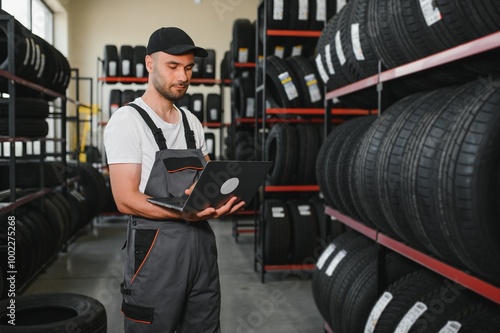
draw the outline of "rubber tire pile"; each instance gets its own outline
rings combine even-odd
[[[291,199],[286,201],[281,199],[267,199],[261,206],[260,217],[266,221],[264,228],[259,228],[258,235],[258,253],[262,256],[262,248],[265,252],[264,265],[309,264],[315,263],[315,258],[318,257],[318,251],[325,246],[326,239],[331,239],[331,233],[324,212],[324,202],[318,198],[312,198],[308,199]],[[258,223],[261,227],[264,224]]]
[[[99,301],[93,298],[83,295],[71,293],[42,293],[16,297],[15,302],[15,325],[11,325],[9,314],[10,299],[6,299],[0,302],[0,331],[4,333],[28,332],[33,333],[58,332],[102,333],[107,333],[107,320],[105,308]]]
[[[500,9],[495,0],[476,1],[472,0],[457,1],[451,0],[422,1],[416,0],[406,1],[394,0],[351,0],[326,25],[317,44],[316,64],[328,92],[377,73],[379,59],[382,64],[382,70],[396,67],[500,30]],[[412,93],[470,81],[479,75],[499,72],[497,61],[500,51],[496,50],[404,77],[384,84],[384,102],[388,105]],[[365,89],[340,97],[340,100],[348,106],[366,108],[377,108],[377,97],[375,89]]]
[[[14,41],[9,40],[8,35],[7,20],[0,22],[0,69],[9,71],[8,43],[14,46],[14,53],[15,75],[36,84],[38,84],[57,93],[64,95],[70,81],[71,75],[71,69],[68,61],[64,55],[53,46],[37,35],[32,33],[18,21],[14,19]],[[48,100],[52,100],[56,98],[22,85],[16,85],[16,97],[25,97],[42,98]],[[8,79],[2,76],[0,78],[0,92],[8,93]],[[0,14],[5,15],[10,15],[6,12],[0,9]]]
[[[89,225],[92,219],[100,212],[106,204],[106,185],[104,179],[99,171],[89,164],[80,163],[78,169],[71,165],[66,169],[62,163],[56,162],[47,162],[43,164],[47,179],[53,180],[48,187],[52,187],[62,184],[65,170],[70,178],[79,174],[80,178],[74,188],[68,188],[65,193],[57,189],[16,209],[16,262],[17,274],[16,283],[19,288],[35,276],[43,266],[47,262],[63,249],[67,242],[83,228]],[[39,187],[38,170],[39,163],[24,163],[16,166],[17,176],[25,182],[16,185],[23,188],[16,194],[18,198],[35,192]],[[0,263],[7,263],[7,237],[1,237],[8,234],[7,223],[0,225],[0,246],[4,249],[0,251]],[[7,288],[0,289],[0,299],[6,297]],[[5,175],[10,173],[2,169],[2,182],[5,183]],[[1,264],[0,270],[5,275],[8,268]],[[3,215],[2,220],[7,221],[7,216]],[[29,180],[36,181],[29,184]]]
[[[335,239],[327,246],[318,259],[313,273],[312,282],[314,301],[322,316],[335,333],[358,333],[367,332],[382,333],[405,332],[415,333],[420,332],[432,333],[443,332],[491,333],[500,331],[500,307],[461,286],[426,269],[398,254],[388,250],[381,259],[386,268],[382,286],[379,290],[377,266],[378,247],[374,242],[354,231],[348,231]]]
[[[291,107],[318,108],[323,107],[323,85],[320,79],[313,61],[314,49],[317,39],[304,37],[285,38],[266,36],[268,45],[266,99],[268,107],[280,108]],[[255,55],[256,45],[256,22],[251,22],[247,19],[236,19],[233,25],[232,38],[229,51],[227,52],[221,65],[221,78],[231,79],[231,107],[234,118],[253,118],[263,102],[256,100],[255,89],[255,69],[246,67],[240,68],[234,66],[234,63],[256,63]],[[267,16],[267,29],[315,30],[319,31],[323,29],[325,20],[333,16],[336,11],[336,1],[318,1],[314,0],[304,1],[295,0],[289,1],[278,1],[268,0],[265,12]],[[255,149],[255,144],[248,141],[244,147],[237,147],[233,142],[240,142],[234,139],[239,131],[245,131],[244,137],[251,131],[241,126],[231,126],[225,141],[227,147],[226,156],[231,159],[236,157],[241,150]],[[264,13],[259,12],[259,25],[262,29]],[[263,33],[259,31],[259,43],[263,43],[262,37]],[[261,156],[262,150],[255,152],[257,157]],[[262,45],[258,48],[262,50]]]
[[[19,137],[42,138],[47,136],[49,129],[49,125],[46,119],[49,117],[50,106],[48,101],[44,99],[31,97],[20,97],[16,96],[16,99],[13,101],[15,110],[15,136]],[[0,135],[9,136],[9,102],[13,102],[4,99],[0,99],[0,126]]]
[[[500,246],[498,242],[500,214],[499,206],[500,196],[500,115],[497,111],[500,106],[500,84],[498,79],[488,82],[478,80],[459,86],[443,88],[425,93],[412,95],[392,105],[378,118],[357,118],[338,126],[326,139],[320,151],[317,166],[317,178],[328,205],[415,248],[432,254],[447,262],[469,270],[494,283],[500,283]],[[354,147],[348,155],[342,153]]]

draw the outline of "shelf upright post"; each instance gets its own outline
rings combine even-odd
[[[7,48],[8,70],[10,73],[15,74],[15,33],[14,35],[15,22],[13,17],[9,15],[2,15],[2,20],[7,20]],[[11,140],[9,144],[9,164],[10,176],[9,180],[10,192],[10,202],[15,202],[16,198],[16,148],[15,150],[16,145],[15,140]],[[9,100],[8,107],[9,123],[8,121],[9,137],[13,138],[16,136],[15,123],[16,118],[15,105],[16,96],[15,89],[15,84],[12,80],[8,80],[8,86]]]

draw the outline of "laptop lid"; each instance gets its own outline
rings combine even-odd
[[[255,194],[265,178],[272,164],[270,161],[209,161],[205,166],[190,196],[186,198],[151,198],[147,201],[166,207],[176,209],[183,211],[200,211],[210,207],[218,208],[225,204],[230,198],[234,196],[248,204]],[[172,201],[177,201],[180,199],[186,199],[185,203],[179,207],[172,205]]]

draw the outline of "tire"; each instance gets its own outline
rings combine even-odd
[[[122,106],[122,91],[119,89],[112,89],[111,91],[110,89],[109,102],[109,114],[111,115]]]
[[[16,117],[17,118],[40,119],[44,119],[48,117],[49,113],[49,105],[47,101],[43,99],[35,98],[24,98],[20,97],[15,100],[14,104]],[[9,118],[9,104],[0,104],[0,117]]]
[[[191,95],[187,93],[183,96],[183,97],[175,102],[175,105],[179,108],[185,108],[189,110],[191,106]]]
[[[105,204],[106,192],[106,185],[102,174],[90,164],[86,163],[79,163],[78,168],[79,178],[78,183],[86,199],[88,216],[89,221],[94,218],[97,214],[101,212]]]
[[[317,228],[317,222],[314,209],[310,203],[307,200],[297,199],[286,201],[287,208],[290,219],[291,233],[290,256],[289,263],[294,264],[301,264],[312,261],[317,244],[318,233]]]
[[[296,180],[296,174],[298,158],[297,155],[297,138],[295,129],[291,125],[279,123],[273,126],[266,141],[266,155],[268,160],[273,161],[273,164],[267,176],[267,182],[271,185],[287,185],[294,184]]]
[[[404,156],[411,147],[409,146],[410,138],[426,124],[431,116],[430,110],[434,104],[438,104],[452,88],[446,88],[443,90],[435,90],[425,94],[415,100],[401,112],[386,133],[380,147],[380,151],[376,160],[377,168],[377,180],[379,185],[377,194],[379,198],[384,220],[389,224],[391,229],[397,234],[399,238],[405,241],[413,247],[420,250],[424,248],[410,226],[407,218],[405,212],[407,208],[402,203],[402,197],[404,194],[401,188],[401,184],[407,177],[411,177],[411,174],[401,174],[405,167],[402,163]]]
[[[447,317],[454,309],[459,308],[468,300],[468,294],[460,291],[461,287],[453,285],[451,281],[445,279],[428,270],[419,270],[405,276],[389,286],[384,294],[393,296],[390,301],[381,313],[376,322],[374,333],[391,332],[405,328],[401,331],[414,332],[422,323],[422,322],[438,315]],[[434,306],[439,302],[438,312],[434,314]],[[450,299],[449,295],[456,296]]]
[[[264,265],[282,265],[288,263],[290,250],[290,223],[286,208],[285,202],[274,199],[264,201],[263,217],[265,220],[265,229],[261,228],[260,232],[265,232],[265,238],[263,246],[265,252]],[[263,240],[261,235],[260,244],[262,245]]]
[[[221,122],[222,114],[221,98],[220,94],[213,93],[209,93],[206,97],[206,110],[207,122],[212,122],[219,123]]]
[[[247,19],[236,19],[233,24],[232,31],[231,54],[232,61],[228,61],[228,67],[231,62],[245,63],[250,62],[250,63],[255,62],[255,32],[254,27],[251,22]]]
[[[189,110],[198,118],[201,123],[205,122],[205,118],[206,120],[204,109],[205,111],[204,104],[204,95],[201,93],[192,93],[190,97],[190,106]]]
[[[121,91],[121,105],[123,106],[128,104],[129,103],[134,101],[136,96],[135,95],[135,91],[132,89],[126,89]]]
[[[355,236],[351,236],[349,241],[338,245],[335,249],[331,256],[331,260],[327,263],[325,263],[325,272],[321,278],[320,283],[322,286],[322,294],[319,299],[321,308],[323,312],[321,312],[325,321],[331,325],[333,324],[331,316],[332,312],[331,305],[332,305],[331,300],[336,297],[333,292],[336,284],[340,281],[340,277],[339,272],[342,272],[350,260],[349,259],[358,252],[373,245],[373,241],[355,232]],[[334,244],[337,244],[337,239],[343,236],[340,236],[334,240]]]
[[[53,187],[62,184],[64,177],[64,166],[61,162],[53,161],[52,162],[46,161],[41,165],[37,162],[16,162],[16,187],[25,188],[38,188],[42,185],[40,177],[40,169],[41,167],[44,174],[44,182],[43,187]],[[10,186],[9,181],[11,172],[9,166],[0,166],[1,173],[0,174],[0,188],[6,189]]]
[[[266,94],[276,101],[278,107],[285,108],[289,108],[298,107],[300,104],[300,96],[297,87],[297,83],[293,81],[290,70],[285,61],[275,56],[267,56],[267,70],[266,77],[267,75]]]
[[[133,47],[130,45],[121,45],[119,55],[119,63],[120,61],[119,67],[120,71],[119,72],[121,77],[133,77],[135,76],[134,67],[134,54]],[[126,84],[130,82],[122,82]]]
[[[353,267],[358,268],[348,272],[345,282],[349,285],[338,317],[342,318],[341,325],[341,332],[363,332],[365,324],[374,305],[380,295],[379,284],[379,276],[385,280],[381,282],[389,285],[404,276],[414,271],[418,270],[421,266],[392,251],[388,251],[383,257],[385,261],[383,264],[384,273],[379,274],[377,260],[367,262],[363,265],[358,264]]]
[[[300,124],[296,126],[296,130],[298,143],[298,159],[300,162],[297,167],[297,179],[296,183],[300,185],[311,184],[316,184],[315,174],[316,162],[320,146],[319,130],[316,126],[308,124]]]
[[[310,1],[290,0],[292,1],[287,1],[289,7],[286,13],[288,16],[288,24],[287,28],[294,30],[307,30],[309,25],[309,19]]]
[[[267,16],[267,29],[289,29],[289,15],[291,8],[291,1],[270,0],[266,2],[267,6],[264,11]]]
[[[69,327],[83,333],[105,333],[107,329],[107,321],[105,308],[100,302],[95,299],[82,295],[66,293],[45,293],[19,296],[15,298],[16,308],[16,327],[8,324],[9,317],[7,317],[9,299],[0,302],[1,306],[0,315],[0,329],[5,333],[22,331],[36,333],[46,332],[67,331]]]
[[[350,318],[343,318],[342,315],[346,295],[349,291],[349,284],[355,276],[354,273],[359,271],[369,263],[376,261],[376,246],[373,242],[372,244],[360,247],[347,252],[345,257],[335,270],[331,277],[334,281],[331,289],[329,309],[330,312],[329,321],[330,326],[334,332],[342,332],[341,328],[345,321],[353,320]],[[357,321],[362,318],[356,318]]]
[[[367,225],[373,226],[373,224],[366,213],[363,209],[357,192],[355,186],[355,161],[362,138],[377,118],[376,116],[367,116],[360,119],[359,123],[347,136],[339,152],[339,162],[336,182],[339,184],[339,193],[341,193],[340,200],[345,208],[346,212],[350,216]]]
[[[355,187],[359,197],[363,209],[372,223],[379,229],[390,236],[398,238],[397,234],[395,234],[385,218],[378,195],[380,185],[377,178],[378,168],[377,159],[381,151],[382,143],[387,133],[401,112],[402,112],[414,101],[420,98],[422,94],[415,94],[404,99],[393,105],[384,112],[372,125],[363,137],[355,163]]]
[[[318,108],[322,107],[324,103],[323,96],[323,86],[316,74],[316,72],[311,63],[303,56],[292,56],[285,60],[291,70],[290,72],[296,85],[299,90],[299,94],[301,98],[301,102],[300,107],[309,108]]]
[[[255,100],[255,82],[253,77],[248,76],[246,77],[239,77],[234,79],[232,87],[233,93],[234,111],[237,117],[242,118],[254,118],[256,109]]]
[[[453,249],[459,257],[470,269],[496,283],[500,283],[500,269],[498,265],[500,258],[500,244],[495,240],[500,228],[494,221],[500,221],[500,210],[497,205],[500,200],[500,154],[496,148],[500,145],[500,114],[494,111],[500,106],[500,89],[497,80],[493,80],[490,85],[486,85],[479,79],[476,83],[476,89],[463,106],[441,147],[442,152],[433,172],[436,189],[434,195],[438,203],[441,225]]]
[[[204,58],[199,57],[195,57],[194,60],[194,65],[192,69],[192,79],[195,79],[190,82],[190,85],[194,86],[198,86],[201,84],[197,82],[196,81],[195,83],[196,79],[202,79],[203,77]]]
[[[141,45],[138,45],[133,48],[132,66],[133,70],[133,75],[137,78],[148,77],[148,72],[146,68],[145,62],[146,52],[146,47]]]
[[[215,79],[216,67],[216,51],[213,49],[207,49],[208,55],[205,59],[204,57],[202,72],[202,77],[205,79]],[[208,84],[207,82],[206,85],[213,85],[213,83]]]
[[[340,165],[341,164],[340,153],[345,145],[346,145],[349,134],[367,120],[363,117],[356,117],[358,118],[353,118],[343,123],[332,131],[332,135],[335,135],[336,139],[330,142],[331,146],[330,151],[326,159],[326,183],[328,192],[332,202],[332,207],[343,213],[347,213],[347,210],[343,203],[342,198],[344,194],[341,190],[340,183],[340,174],[341,170]]]
[[[446,261],[459,267],[464,265],[450,247],[448,239],[438,223],[439,217],[437,213],[436,201],[432,194],[432,189],[435,185],[430,173],[439,157],[439,148],[469,95],[475,90],[474,83],[470,83],[461,87],[446,91],[439,102],[429,105],[430,119],[424,124],[419,124],[419,130],[410,139],[407,150],[402,161],[401,178],[405,178],[401,184],[402,195],[401,200],[405,208],[406,218],[415,235],[428,251]]]
[[[309,30],[314,30],[319,31],[323,30],[325,26],[325,22],[327,22],[336,14],[337,10],[337,1],[319,0],[321,1],[309,1]],[[320,4],[320,6],[317,5]]]
[[[121,73],[120,69],[120,65],[117,46],[109,44],[104,46],[104,51],[103,60],[104,58],[103,67],[103,74],[107,77],[117,77]],[[111,84],[115,84],[112,81]]]
[[[215,136],[214,133],[205,133],[205,141],[208,152],[208,153],[210,160],[216,160],[215,149],[216,144],[215,140]]]
[[[26,119],[15,119],[15,137],[43,138],[48,135],[48,124],[46,120],[38,119],[31,119],[27,122]],[[9,129],[9,119],[0,118],[0,135],[10,136]]]

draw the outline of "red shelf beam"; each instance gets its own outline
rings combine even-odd
[[[256,63],[252,62],[245,63],[237,62],[233,64],[235,65],[233,66],[240,68],[254,68],[256,67]]]
[[[388,81],[421,71],[445,64],[453,61],[484,52],[495,48],[500,47],[500,31],[460,45],[401,66],[384,71],[379,75],[377,74],[337,89],[331,91],[326,94],[326,99],[331,99],[338,97],[376,85],[379,81],[384,82]]]
[[[111,83],[137,83],[141,84],[149,82],[147,77],[140,78],[136,77],[99,77],[98,80],[102,82]],[[217,84],[222,83],[222,81],[217,79],[192,78],[190,83],[211,84]]]
[[[323,108],[270,108],[266,110],[266,114],[273,115],[291,114],[296,115],[324,115],[325,111]],[[331,110],[331,115],[341,116],[368,115],[373,114],[377,114],[378,110],[353,109],[343,108],[335,108]]]
[[[267,30],[267,35],[270,36],[278,36],[297,37],[320,37],[322,31],[313,31],[293,30]]]
[[[308,264],[302,265],[298,264],[292,265],[294,264],[290,265],[264,265],[265,272],[266,271],[277,271],[298,270],[314,270],[315,266],[315,264]]]
[[[317,185],[287,185],[283,186],[265,186],[265,191],[268,192],[298,192],[303,191],[308,192],[319,191],[319,186]]]
[[[326,206],[325,213],[335,218],[343,223],[348,226],[364,235],[369,238],[376,241],[377,239],[377,231],[367,226],[332,208]]]
[[[401,254],[411,259],[425,267],[436,272],[453,281],[485,297],[498,304],[500,304],[500,288],[494,286],[451,266],[412,248],[383,234],[379,233],[377,241],[388,248]]]
[[[336,218],[344,224],[374,240],[378,243],[394,251],[447,278],[471,290],[500,305],[500,288],[494,285],[488,283],[478,278],[438,260],[428,255],[414,249],[407,245],[393,239],[335,210],[329,207],[325,207],[325,213]]]

